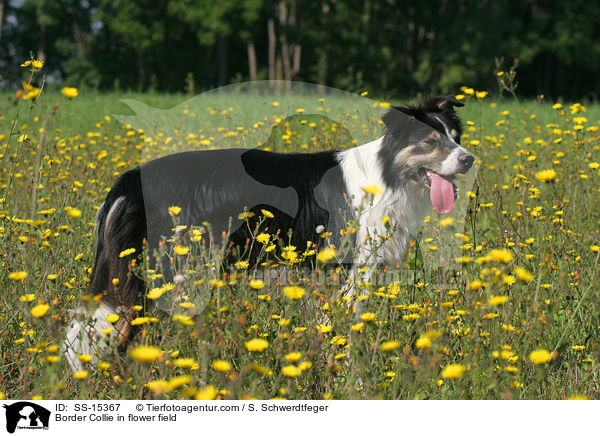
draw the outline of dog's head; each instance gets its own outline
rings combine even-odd
[[[427,99],[420,105],[393,108],[382,118],[387,130],[379,153],[379,157],[385,183],[393,189],[404,188],[410,183],[424,196],[428,195],[434,208],[441,214],[447,214],[451,212],[457,192],[453,179],[456,174],[464,174],[470,169],[475,157],[460,145],[462,129],[461,123],[453,108],[465,105],[452,96],[438,96]]]

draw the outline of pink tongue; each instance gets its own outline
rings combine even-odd
[[[454,191],[452,183],[436,174],[432,172],[431,180],[430,198],[434,208],[440,214],[446,215],[452,211],[454,200]]]

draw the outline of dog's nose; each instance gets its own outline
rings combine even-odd
[[[469,170],[474,162],[475,159],[473,155],[469,154],[465,154],[459,158],[459,162],[462,168],[465,172]]]

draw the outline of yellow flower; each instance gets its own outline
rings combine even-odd
[[[91,361],[92,357],[91,355],[85,354],[80,354],[79,356],[78,354],[78,359],[83,363],[87,363]]]
[[[299,352],[293,352],[285,355],[284,359],[289,362],[293,363],[299,360],[301,356],[301,353]]]
[[[450,379],[456,379],[462,377],[463,373],[465,372],[466,368],[464,365],[458,364],[448,364],[444,369],[441,374],[442,379],[443,378]]]
[[[245,269],[249,267],[249,262],[247,261],[237,261],[234,265],[239,269]]]
[[[232,367],[230,363],[226,361],[222,360],[216,360],[212,362],[212,367],[216,370],[221,372],[225,372],[230,371]]]
[[[182,376],[178,376],[174,377],[169,380],[167,385],[166,390],[169,391],[176,389],[192,381],[192,377],[188,375],[184,375]]]
[[[288,286],[284,287],[283,292],[288,298],[293,299],[298,299],[302,298],[305,294],[305,289],[301,287],[295,286]]]
[[[13,272],[8,275],[8,278],[12,280],[19,281],[21,281],[25,279],[28,275],[28,273],[24,271],[16,271],[18,272]]]
[[[161,287],[157,287],[150,290],[147,294],[147,298],[152,300],[160,298],[164,293],[165,291],[166,290]]]
[[[399,347],[400,345],[401,344],[397,341],[393,340],[392,341],[388,341],[384,342],[380,345],[380,349],[384,351],[392,351]]]
[[[160,394],[168,390],[168,382],[165,380],[160,379],[162,380],[155,380],[147,383],[145,386],[154,391],[155,393]]]
[[[452,217],[446,217],[448,218],[441,219],[439,223],[441,227],[446,227],[453,224],[454,222],[454,218]]]
[[[364,322],[369,322],[373,321],[376,317],[375,313],[371,312],[367,312],[360,315],[361,320],[366,321]]]
[[[252,280],[249,282],[249,286],[253,289],[258,290],[264,287],[265,283],[261,280]]]
[[[488,301],[488,306],[496,306],[501,305],[508,301],[508,296],[490,296],[489,300]]]
[[[376,195],[382,192],[383,192],[383,190],[380,186],[376,185],[367,185],[369,186],[361,187],[361,188],[365,193],[373,195]]]
[[[67,211],[68,215],[73,218],[78,218],[80,217],[82,213],[81,210],[80,210],[76,208],[69,208]]]
[[[293,365],[289,365],[282,368],[282,374],[286,376],[291,378],[299,376],[302,372],[303,371],[299,368]]]
[[[197,392],[196,397],[195,395],[196,400],[214,400],[216,397],[218,392],[216,388],[214,386],[210,385],[204,389]]]
[[[249,219],[255,215],[253,212],[243,212],[245,213],[241,213],[238,215],[238,219],[243,220]]]
[[[321,324],[317,326],[316,325],[316,329],[322,333],[328,333],[334,328],[332,327],[334,326]]]
[[[551,354],[548,350],[544,349],[541,349],[533,351],[529,354],[529,359],[535,364],[542,364],[546,363],[550,360],[551,356]]]
[[[181,324],[185,326],[193,326],[195,323],[191,317],[187,315],[177,314],[172,317],[173,321],[179,322]]]
[[[132,349],[129,353],[130,358],[137,361],[141,362],[148,363],[152,362],[159,358],[162,352],[158,347],[152,346],[138,346]]]
[[[251,362],[250,367],[255,371],[263,375],[271,376],[273,374],[272,370],[268,368],[257,363],[252,363]]]
[[[317,260],[323,263],[324,263],[330,260],[336,256],[336,252],[334,248],[326,248],[322,250],[317,254]]]
[[[519,279],[523,281],[528,282],[534,279],[534,276],[528,271],[524,268],[520,267],[516,267],[515,270],[516,275]]]
[[[475,291],[479,290],[482,287],[483,283],[479,280],[474,280],[469,283],[469,289]]]
[[[554,179],[557,175],[556,171],[552,169],[548,169],[546,170],[542,170],[535,174],[535,177],[542,182],[549,182]]]
[[[263,209],[261,209],[261,212],[265,217],[270,218],[274,218],[274,217],[273,213],[267,210]]]
[[[514,257],[511,251],[507,249],[495,249],[490,251],[488,255],[492,257],[495,261],[503,263],[507,263],[511,262],[514,258]]]
[[[189,247],[178,245],[176,245],[173,249],[174,252],[178,255],[184,255],[188,254],[190,250]]]
[[[137,250],[134,248],[130,248],[125,250],[124,250],[119,253],[119,257],[122,258],[130,255],[132,254]]]
[[[511,275],[503,275],[503,284],[510,285],[514,284],[516,281],[515,277]]]
[[[416,344],[415,344],[417,348],[427,348],[431,347],[432,343],[431,338],[427,335],[422,335],[416,342]]]
[[[43,316],[47,313],[50,308],[51,307],[47,304],[38,304],[30,310],[31,315],[36,318],[44,317]]]
[[[269,241],[270,239],[270,235],[265,233],[260,233],[256,238],[257,241],[261,243],[266,245]]]
[[[590,245],[590,250],[593,252],[599,252],[600,250],[600,246],[596,245],[592,245],[591,247]]]
[[[131,321],[131,325],[134,326],[145,324],[150,322],[150,318],[146,317],[137,317]]]
[[[190,358],[180,358],[173,361],[173,364],[178,367],[185,368],[191,368],[198,367],[199,365],[194,359]]]
[[[27,83],[23,82],[22,84],[24,89],[26,92],[24,96],[22,97],[24,100],[29,99],[33,99],[37,97],[41,92],[41,89],[35,87]]]
[[[82,370],[84,371],[78,371],[73,374],[75,378],[79,379],[83,379],[87,377],[88,375],[88,371]]]
[[[74,98],[78,96],[78,92],[77,88],[71,87],[64,87],[61,89],[61,93],[70,99]]]
[[[363,322],[359,322],[350,327],[350,329],[354,332],[358,332],[362,330],[365,325],[365,323]]]
[[[266,349],[269,345],[269,344],[266,340],[258,338],[254,338],[249,341],[245,342],[245,346],[249,351],[253,351],[260,352]]]
[[[168,208],[168,211],[171,216],[175,216],[179,214],[181,211],[181,207],[176,206],[172,206]]]

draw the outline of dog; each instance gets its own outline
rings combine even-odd
[[[465,105],[453,96],[436,96],[424,100],[421,104],[393,108],[382,117],[386,132],[376,140],[348,150],[284,154],[255,149],[228,149],[177,153],[148,162],[123,174],[114,185],[98,211],[96,221],[97,239],[96,258],[88,291],[90,295],[102,295],[102,305],[92,317],[91,327],[74,320],[67,333],[65,352],[73,370],[82,368],[76,354],[98,352],[107,343],[101,331],[112,326],[106,320],[107,315],[117,312],[129,314],[133,305],[140,304],[145,299],[146,287],[144,281],[129,271],[130,258],[118,256],[125,250],[134,249],[139,256],[147,243],[148,254],[157,249],[165,236],[172,234],[173,220],[168,207],[179,206],[178,223],[184,226],[198,226],[208,221],[212,239],[222,236],[231,247],[244,247],[252,235],[251,230],[262,224],[261,231],[274,235],[290,235],[289,244],[304,248],[307,241],[318,242],[323,231],[331,233],[330,243],[338,244],[340,231],[352,217],[359,222],[356,241],[358,254],[350,263],[396,264],[405,253],[410,240],[432,207],[440,214],[450,213],[458,193],[452,177],[468,172],[475,157],[460,145],[462,126],[454,108]],[[374,251],[373,235],[385,235],[390,225],[396,228],[389,242]],[[119,345],[125,345],[130,331],[125,324],[120,330]],[[251,267],[256,265],[257,252],[245,251]],[[383,188],[374,198],[369,197],[369,185]],[[241,223],[234,218],[243,210],[247,219]],[[270,219],[261,221],[262,211],[267,211]],[[149,256],[149,267],[156,266],[154,258]]]

